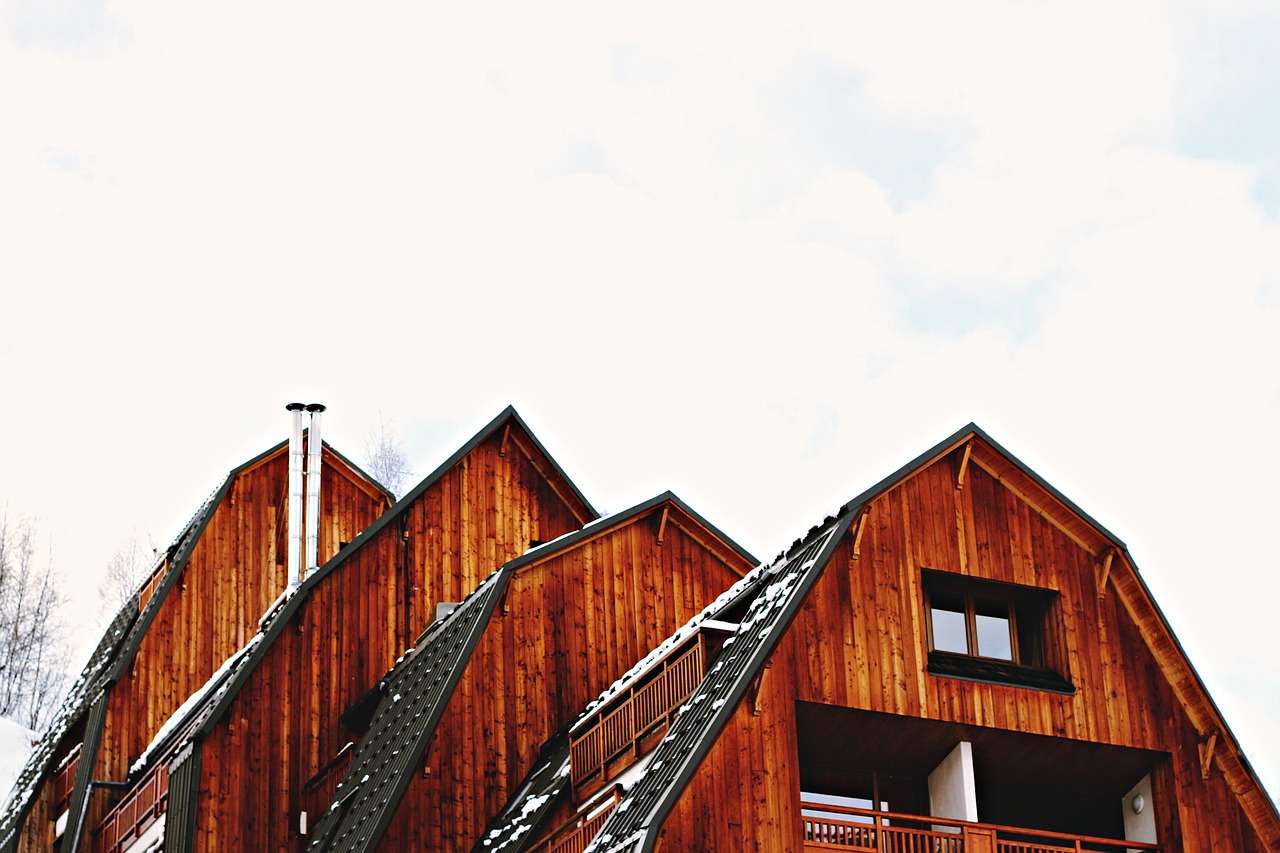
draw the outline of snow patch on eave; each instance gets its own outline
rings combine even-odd
[[[189,696],[165,721],[140,756],[130,768],[130,775],[139,773],[146,768],[153,754],[173,733],[212,692],[212,701],[215,702],[224,694],[230,680],[226,678],[233,668],[250,653],[262,640],[264,634],[258,633],[243,647],[226,659],[204,684]],[[225,679],[228,683],[222,684]]]

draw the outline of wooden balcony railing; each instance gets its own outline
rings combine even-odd
[[[855,853],[1124,853],[1128,851],[1160,851],[1159,845],[1133,841],[1065,834],[1046,831],[885,812],[814,803],[804,803],[804,813],[801,819],[803,844],[806,851],[837,850]]]
[[[53,803],[52,817],[55,821],[68,808],[73,789],[81,751],[81,744],[76,744],[68,754],[59,764],[55,770],[51,784],[51,796]]]
[[[548,839],[531,849],[528,853],[581,853],[603,825],[621,798],[622,792],[619,788],[615,788],[609,797],[603,800],[557,829]]]
[[[150,599],[158,588],[163,579],[169,564],[167,558],[158,562],[144,583],[140,586],[138,594],[138,605],[140,611],[145,608]]]
[[[169,785],[167,762],[161,761],[136,785],[129,792],[107,816],[94,832],[95,836],[94,849],[97,853],[121,853],[126,850],[166,811]]]
[[[685,702],[702,680],[705,670],[703,642],[700,634],[694,634],[691,643],[656,662],[651,672],[636,681],[636,686],[623,690],[598,711],[594,722],[570,734],[571,778],[575,789],[598,773],[604,779],[609,764],[629,750],[638,755],[640,741],[666,722],[679,706]]]

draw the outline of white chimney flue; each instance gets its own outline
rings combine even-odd
[[[306,525],[307,537],[305,571],[309,574],[318,567],[318,544],[320,517],[321,465],[322,453],[321,414],[327,409],[323,404],[314,403],[305,407],[311,415],[311,421],[308,442],[307,489],[307,512]]]
[[[303,413],[306,407],[300,403],[291,403],[286,408],[292,415],[292,430],[289,446],[289,496],[287,524],[288,536],[288,583],[290,589],[299,586],[301,576],[303,503]]]

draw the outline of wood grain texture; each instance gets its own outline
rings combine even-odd
[[[752,567],[741,555],[731,564],[686,532],[690,521],[678,518],[675,506],[662,504],[618,527],[605,527],[601,535],[515,573],[509,582],[504,616],[500,608],[483,634],[423,758],[424,771],[416,774],[378,849],[470,849],[531,769],[544,742],[570,722],[607,687]],[[669,515],[660,546],[657,541],[665,508]]]
[[[298,850],[297,815],[304,804],[303,787],[355,736],[338,718],[375,684],[432,620],[436,603],[460,600],[497,566],[525,552],[532,541],[548,541],[578,528],[578,517],[517,444],[518,427],[513,429],[504,455],[501,430],[480,444],[399,512],[400,518],[382,527],[335,566],[311,591],[293,626],[279,635],[230,708],[225,725],[219,723],[204,741],[204,755],[218,757],[219,767],[203,771],[198,811],[198,850]]]
[[[861,709],[906,717],[1155,751],[1165,756],[1154,769],[1159,831],[1167,850],[1275,850],[1277,844],[1259,835],[1241,809],[1242,796],[1261,796],[1219,747],[1209,777],[1202,778],[1199,748],[1208,719],[1185,700],[1190,687],[1172,682],[1159,654],[1180,654],[1149,622],[1158,618],[1136,588],[1130,567],[1117,560],[1109,571],[1116,594],[1097,595],[1097,535],[1027,502],[1028,484],[1012,490],[991,474],[991,458],[975,448],[961,488],[957,489],[958,455],[939,459],[872,500],[855,557],[852,533],[846,536],[772,656],[757,717],[743,703],[709,753],[662,827],[658,850],[800,850],[797,701]],[[1058,591],[1045,620],[1046,658],[1075,684],[1074,695],[928,675],[921,576],[924,568]],[[810,732],[805,737],[837,736]]]
[[[258,629],[258,620],[288,584],[285,552],[278,541],[278,516],[287,512],[288,457],[286,447],[237,473],[181,570],[180,578],[169,590],[138,647],[123,678],[111,687],[103,732],[94,767],[94,779],[125,779],[129,769],[170,715],[213,674],[226,658],[245,645]],[[376,519],[391,502],[326,448],[318,550],[322,562]],[[91,799],[84,838],[102,820],[119,796],[96,789]]]

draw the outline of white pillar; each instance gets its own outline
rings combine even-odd
[[[1151,776],[1147,774],[1122,798],[1121,804],[1126,840],[1150,843],[1157,843]]]
[[[928,784],[931,816],[971,822],[978,822],[976,788],[971,743],[961,741],[952,751],[928,776]],[[938,826],[937,830],[958,831],[958,829]]]

